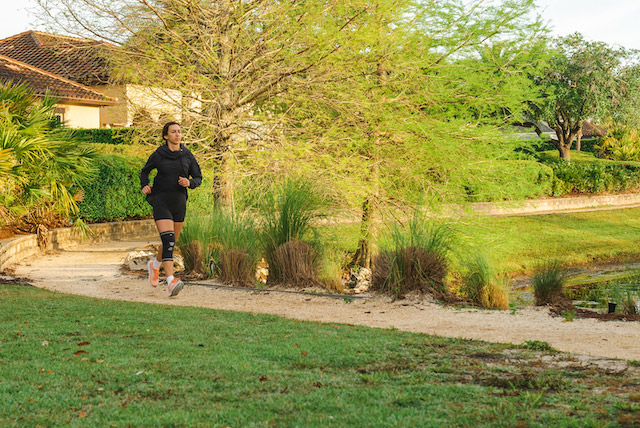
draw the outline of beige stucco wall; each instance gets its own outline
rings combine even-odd
[[[152,88],[140,85],[131,85],[126,85],[126,98],[128,102],[128,115],[129,125],[133,124],[135,115],[139,112],[144,111],[152,120],[157,122],[163,117],[168,117],[174,120],[180,121],[182,117],[182,96],[181,91],[162,88]]]
[[[200,109],[201,103],[191,99],[187,101],[179,90],[174,90],[162,88],[152,88],[140,85],[127,84],[125,85],[102,85],[92,86],[93,89],[117,101],[118,105],[110,106],[104,106],[100,108],[100,127],[127,127],[133,125],[137,115],[143,113],[147,120],[157,124],[168,118],[179,121],[183,120],[183,112],[185,108],[196,110]]]
[[[128,110],[125,98],[126,92],[126,85],[98,85],[90,87],[93,89],[113,99],[119,103],[117,105],[105,106],[100,107],[100,127],[122,127],[129,126]]]
[[[85,106],[65,104],[60,103],[55,107],[63,108],[65,109],[64,118],[65,125],[71,128],[100,128],[100,106]]]

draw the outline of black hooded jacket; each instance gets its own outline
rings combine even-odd
[[[180,144],[180,150],[176,151],[171,151],[166,143],[157,149],[148,159],[140,174],[140,180],[141,188],[149,184],[149,174],[153,169],[157,169],[157,174],[154,179],[152,189],[152,196],[162,192],[183,192],[187,195],[187,190],[178,183],[179,176],[189,178],[189,188],[193,189],[199,186],[202,181],[202,176],[200,168],[194,156],[184,145]]]

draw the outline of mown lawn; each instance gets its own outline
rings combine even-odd
[[[452,257],[452,270],[460,269],[460,260],[478,251],[484,253],[492,264],[499,270],[514,272],[530,271],[536,264],[552,258],[557,258],[569,265],[587,265],[595,262],[640,260],[640,208],[531,216],[505,217],[468,217],[448,221],[454,237],[454,253]],[[351,251],[358,246],[358,225],[336,225],[323,227],[325,234],[331,238],[342,251]],[[379,227],[379,235],[383,237],[389,228],[382,223]]]
[[[278,317],[183,307],[127,303],[70,296],[17,285],[0,285],[0,427],[106,426],[163,427],[409,427],[414,426],[595,427],[640,424],[640,375],[637,361],[625,374],[609,374],[596,368],[563,368],[540,357],[550,355],[568,364],[571,357],[545,349],[543,342],[519,346],[439,338],[426,335],[337,324],[322,324],[287,320]]]

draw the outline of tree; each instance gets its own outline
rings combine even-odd
[[[211,155],[219,159],[223,177],[220,188],[241,176],[270,181],[286,174],[305,174],[322,183],[337,201],[360,213],[362,233],[356,263],[368,265],[373,229],[384,208],[408,205],[430,198],[441,201],[468,197],[473,191],[460,177],[472,168],[475,180],[481,180],[486,162],[510,150],[496,133],[496,125],[503,125],[518,116],[524,102],[535,98],[521,79],[531,65],[526,52],[541,28],[532,14],[533,0],[488,1],[438,0],[261,1],[137,0],[39,0],[61,27],[106,40],[119,46],[112,60],[123,76],[154,88],[179,88],[196,103],[183,106],[193,120],[190,128],[208,139]]]
[[[569,161],[572,144],[581,133],[584,120],[601,121],[615,116],[623,120],[629,120],[638,115],[637,109],[629,108],[631,104],[636,105],[638,80],[634,69],[632,53],[622,48],[613,48],[604,43],[587,41],[577,33],[566,37],[555,39],[551,58],[545,72],[538,76],[534,76],[534,80],[544,94],[540,102],[532,103],[531,114],[536,121],[547,121],[555,131],[557,139],[550,142],[558,149],[560,158]]]
[[[207,1],[195,0],[38,0],[43,10],[58,29],[107,41],[117,47],[109,55],[117,79],[140,84],[150,88],[163,100],[171,100],[184,114],[184,128],[191,131],[188,137],[207,146],[210,156],[219,160],[218,170],[226,179],[220,181],[219,192],[230,188],[229,160],[238,156],[245,142],[278,138],[282,131],[273,122],[273,114],[260,108],[265,101],[285,93],[298,91],[325,79],[318,71],[320,65],[342,48],[346,39],[356,36],[359,19],[369,7],[370,2],[363,0],[344,2],[340,0],[318,1],[232,0]],[[175,90],[180,90],[181,96],[175,97]]]
[[[322,66],[326,80],[294,94],[284,94],[273,99],[272,104],[282,106],[278,121],[288,125],[280,145],[253,154],[252,165],[243,165],[244,169],[258,175],[267,170],[272,174],[285,174],[295,170],[326,182],[326,187],[340,203],[360,210],[360,243],[352,263],[366,267],[370,265],[376,221],[390,208],[400,208],[429,200],[452,201],[465,198],[461,176],[470,171],[479,181],[484,174],[480,171],[488,162],[509,151],[495,127],[512,121],[534,95],[525,70],[537,63],[529,50],[540,26],[527,15],[531,8],[531,2],[510,3],[508,8],[466,8],[457,2],[438,2],[441,9],[422,2],[379,2],[359,22],[358,38],[352,38]],[[480,65],[481,53],[488,53]]]

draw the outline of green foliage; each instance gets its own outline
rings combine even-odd
[[[562,311],[562,313],[561,314],[565,322],[571,322],[575,319],[576,315],[577,315],[575,310],[569,309]]]
[[[465,200],[472,202],[511,200],[520,200],[545,196],[552,192],[554,174],[550,167],[535,161],[521,160],[503,160],[499,161],[486,161],[472,170],[466,171],[462,183],[465,194]]]
[[[554,302],[557,298],[563,295],[563,291],[566,283],[567,275],[567,271],[559,260],[551,260],[539,265],[535,267],[532,282],[534,292],[534,296],[536,305],[543,305]]]
[[[524,342],[523,341],[522,347],[533,350],[537,351],[554,352],[558,352],[558,351],[546,342],[542,341],[534,340],[528,340]]]
[[[48,97],[41,99],[34,96],[25,84],[15,85],[10,82],[0,83],[0,224],[7,223],[19,226],[28,231],[33,231],[37,224],[57,224],[60,220],[76,214],[78,207],[76,203],[78,186],[87,181],[95,172],[94,159],[96,154],[93,149],[77,144],[65,129],[60,127],[55,119],[54,110],[55,100]]]
[[[140,191],[139,173],[145,161],[143,158],[134,158],[117,155],[103,155],[98,158],[98,172],[94,179],[90,180],[82,186],[83,198],[78,204],[80,210],[78,216],[87,221],[93,222],[112,221],[135,218],[142,218],[148,216],[151,212],[151,208]]]
[[[124,144],[138,144],[142,143],[157,144],[160,140],[157,130],[151,130],[143,128],[126,127],[128,128],[103,128],[73,129],[70,134],[76,139],[87,143],[98,144],[111,144],[115,145]]]
[[[640,129],[632,129],[622,126],[617,126],[606,135],[599,139],[599,143],[597,147],[599,149],[598,156],[602,158],[610,159],[620,161],[640,161]]]
[[[590,119],[600,122],[611,117],[616,121],[625,121],[629,123],[637,123],[639,117],[638,98],[640,83],[633,53],[622,48],[613,48],[601,42],[589,42],[578,33],[569,36],[555,39],[551,58],[545,72],[533,78],[545,96],[531,104],[532,115],[536,120],[548,122],[551,127],[556,129],[557,139],[554,145],[566,155],[582,126],[583,120]]]
[[[614,193],[632,190],[640,188],[640,164],[604,162],[595,160],[591,162],[574,161],[570,163],[564,161],[546,162],[553,171],[554,176],[550,192],[555,196],[574,193],[584,193],[588,194],[599,193],[606,191]]]
[[[473,302],[483,307],[494,309],[507,309],[509,306],[509,286],[510,282],[506,276],[498,274],[483,253],[477,252],[471,257],[463,261],[463,265],[462,284],[460,290],[463,295]]]

